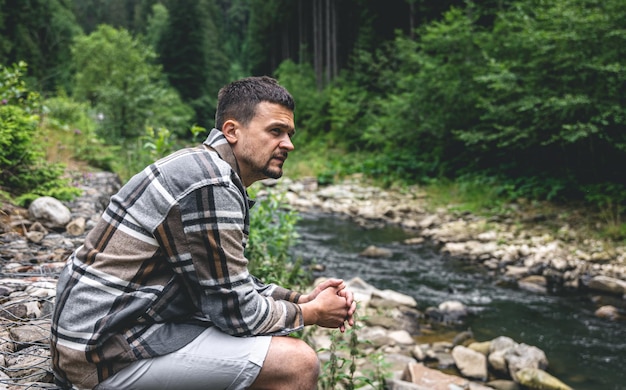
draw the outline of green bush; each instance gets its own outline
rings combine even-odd
[[[52,154],[51,149],[56,147],[64,150],[54,151],[65,155],[57,158],[61,160],[70,160],[84,161],[91,167],[109,171],[113,170],[113,163],[118,157],[119,147],[107,145],[96,133],[96,124],[90,113],[90,106],[84,102],[78,102],[60,93],[59,96],[50,98],[44,101],[44,127],[47,132],[46,137],[49,144],[49,155]]]
[[[62,200],[68,200],[80,193],[79,189],[70,186],[67,179],[62,178],[64,167],[59,164],[51,164],[46,161],[42,146],[35,138],[39,129],[40,116],[37,111],[40,106],[37,94],[29,92],[22,78],[27,64],[21,63],[10,67],[0,66],[0,188],[3,193],[16,197],[16,202],[22,205],[39,196],[52,196]]]
[[[296,212],[284,208],[282,198],[278,195],[270,191],[264,195],[254,186],[250,191],[252,198],[257,195],[257,203],[251,211],[250,232],[246,252],[246,256],[250,262],[249,269],[251,273],[266,283],[275,283],[287,288],[295,288],[309,284],[308,276],[303,268],[300,260],[293,261],[289,255],[289,248],[298,241],[298,235],[296,231],[296,225],[298,218]]]

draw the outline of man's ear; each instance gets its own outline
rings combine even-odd
[[[231,119],[226,121],[225,121],[222,127],[222,132],[229,143],[232,145],[236,144],[238,139],[239,133],[239,123],[236,121]]]

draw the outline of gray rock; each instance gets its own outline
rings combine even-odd
[[[48,228],[63,228],[71,219],[71,212],[64,204],[55,198],[46,196],[35,199],[29,206],[28,211],[31,218],[38,221]]]
[[[522,289],[535,293],[542,294],[547,294],[547,281],[545,277],[540,275],[530,275],[518,281],[518,286]]]
[[[487,361],[486,356],[466,347],[458,345],[453,348],[451,353],[456,366],[464,377],[481,380],[483,381],[487,379],[488,373]]]
[[[405,381],[410,382],[431,390],[449,390],[451,386],[458,386],[462,389],[467,387],[469,383],[469,380],[456,376],[446,374],[440,371],[429,368],[420,363],[409,363],[401,379]]]
[[[14,327],[9,330],[10,337],[15,343],[19,345],[39,343],[47,343],[50,336],[50,326],[49,322],[37,323],[32,322],[32,323],[25,325]]]
[[[588,283],[587,287],[593,290],[619,295],[623,295],[626,291],[626,281],[611,277],[607,276],[600,275],[592,278]]]
[[[523,369],[529,368],[545,370],[548,366],[548,361],[544,352],[535,346],[530,346],[523,343],[515,347],[510,349],[505,353],[505,357],[511,378],[517,381],[517,372]]]
[[[375,245],[371,245],[366,248],[366,249],[359,253],[360,256],[374,258],[382,258],[391,257],[393,254],[393,252],[387,249],[374,246]]]

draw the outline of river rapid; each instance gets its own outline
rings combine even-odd
[[[626,354],[626,327],[623,322],[614,322],[594,316],[595,305],[591,296],[583,293],[573,293],[560,295],[538,294],[504,284],[490,272],[464,261],[444,256],[428,241],[415,245],[406,245],[405,241],[417,236],[415,232],[392,225],[366,227],[340,215],[309,212],[302,212],[297,228],[301,237],[299,243],[293,250],[293,255],[302,258],[305,262],[323,265],[326,269],[319,275],[340,277],[347,280],[357,276],[378,288],[399,291],[415,298],[421,310],[448,300],[459,300],[471,310],[468,319],[458,331],[470,329],[478,342],[501,336],[508,336],[519,342],[534,345],[545,351],[550,364],[549,371],[576,390],[626,389],[626,374],[622,367]],[[390,250],[393,254],[389,257],[371,258],[358,255],[370,245]]]

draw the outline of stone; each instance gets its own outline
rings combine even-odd
[[[370,345],[377,348],[383,346],[392,344],[393,340],[389,337],[387,332],[384,328],[380,327],[369,327],[365,328],[362,328],[358,335],[360,341],[365,345]]]
[[[25,235],[28,239],[30,242],[37,243],[41,242],[45,236],[45,234],[39,231],[29,231],[25,233]]]
[[[451,385],[455,385],[464,388],[468,386],[469,382],[468,380],[457,376],[446,374],[440,371],[426,367],[421,363],[414,362],[416,363],[409,363],[404,372],[401,379],[405,381],[410,382],[431,390],[449,390]]]
[[[34,323],[29,323],[31,324],[13,327],[8,331],[12,340],[19,345],[41,343],[47,343],[50,336],[50,323],[42,323],[38,324]]]
[[[517,381],[518,383],[531,389],[552,390],[572,390],[572,388],[546,372],[540,369],[527,367],[517,372]]]
[[[415,345],[410,351],[411,354],[416,360],[421,362],[425,360],[426,356],[424,351],[421,346],[417,345]]]
[[[28,211],[31,218],[40,222],[45,226],[49,228],[63,228],[71,220],[71,212],[63,203],[52,197],[46,196],[35,199],[29,206]]]
[[[442,322],[451,324],[461,322],[465,319],[468,313],[467,308],[464,304],[458,301],[444,301],[438,305],[437,310],[442,316]]]
[[[545,277],[540,275],[531,275],[526,277],[525,277],[518,281],[518,286],[522,289],[535,293],[542,294],[547,294],[547,281]]]
[[[82,217],[78,217],[67,224],[66,229],[67,233],[73,236],[78,236],[82,235],[85,231],[86,220]]]
[[[470,343],[467,347],[486,356],[489,354],[490,347],[491,343],[490,341],[486,341],[484,342],[474,342]]]
[[[373,291],[372,295],[383,299],[389,301],[393,302],[397,305],[401,305],[409,307],[416,307],[417,303],[415,299],[408,295],[400,293],[399,292],[387,289],[383,290],[377,290],[377,289]]]
[[[592,278],[588,283],[587,287],[590,289],[607,293],[611,294],[622,295],[626,292],[626,281],[625,281],[607,276],[599,275]]]
[[[32,346],[12,355],[7,361],[7,372],[12,379],[17,383],[40,382],[51,383],[53,380],[52,374],[49,370],[50,363],[48,350],[37,346]]]
[[[416,361],[413,357],[398,353],[387,353],[385,356],[385,364],[388,364],[390,371],[400,371],[404,370],[406,366]]]
[[[502,350],[504,350],[515,347],[519,344],[511,338],[506,336],[501,336],[494,338],[490,343],[490,348],[489,352],[491,353],[495,351]]]
[[[362,280],[360,277],[356,277],[346,282],[346,286],[352,291],[354,296],[354,300],[360,303],[364,307],[368,307],[374,292],[378,291],[378,289]],[[315,285],[318,284],[316,280]]]
[[[469,385],[468,390],[493,390],[493,387],[488,386],[484,385],[481,383],[474,382],[470,382]]]
[[[415,343],[415,341],[411,336],[406,330],[396,330],[388,332],[388,337],[392,339],[393,340],[395,344],[410,345],[416,344]]]
[[[425,387],[405,381],[398,379],[393,378],[385,380],[385,389],[392,390],[429,390]]]
[[[468,348],[461,345],[458,345],[453,348],[451,353],[456,366],[464,377],[486,381],[488,374],[487,360],[485,355]]]
[[[393,252],[389,250],[384,248],[380,248],[373,245],[369,245],[366,249],[359,253],[360,256],[374,258],[382,258],[391,257],[393,254]]]
[[[609,305],[604,305],[597,309],[594,313],[597,317],[614,321],[621,319],[622,317],[619,311],[615,306]]]
[[[498,379],[487,382],[487,385],[497,390],[520,390],[520,385],[516,383],[513,381],[501,379]]]
[[[517,379],[517,372],[523,369],[529,368],[545,370],[548,366],[548,361],[544,352],[535,346],[531,346],[523,343],[515,347],[507,350],[504,356],[506,360],[509,371],[509,375],[515,380]]]
[[[501,375],[508,375],[508,370],[507,363],[505,357],[506,349],[500,349],[502,350],[497,350],[490,353],[487,358],[489,365],[493,370]]]

